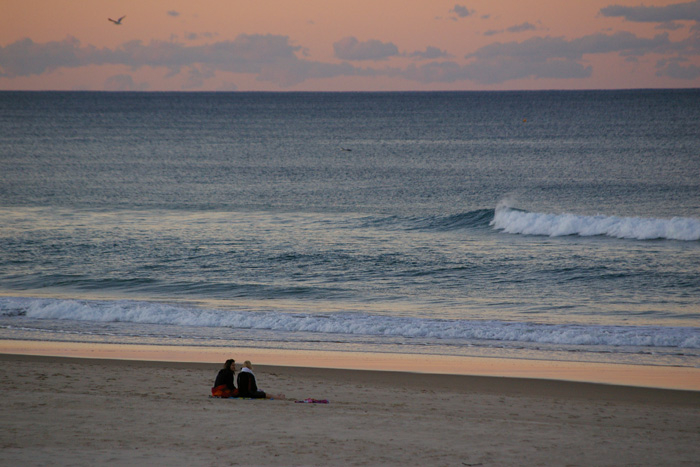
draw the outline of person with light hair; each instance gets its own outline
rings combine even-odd
[[[253,371],[253,367],[251,362],[247,360],[244,362],[237,379],[238,387],[238,397],[258,398],[279,399],[283,400],[287,398],[282,394],[276,395],[268,394],[257,387],[256,379]]]

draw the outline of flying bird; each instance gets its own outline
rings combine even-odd
[[[121,25],[122,20],[126,17],[124,15],[117,20],[113,20],[115,19],[108,18],[108,20],[112,22],[116,25]]]

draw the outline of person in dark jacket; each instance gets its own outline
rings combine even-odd
[[[278,399],[285,399],[284,394],[276,395],[268,394],[258,389],[255,376],[252,370],[252,365],[250,361],[245,361],[238,375],[238,380],[237,378],[238,385],[239,397],[259,398]]]
[[[224,363],[224,367],[218,372],[214,385],[211,390],[212,392],[212,396],[226,398],[238,396],[238,389],[234,386],[235,366],[235,360],[229,359]]]

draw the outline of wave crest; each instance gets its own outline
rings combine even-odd
[[[222,327],[290,332],[298,332],[429,339],[462,341],[461,346],[469,342],[488,341],[552,344],[571,346],[605,346],[662,347],[682,349],[700,349],[700,329],[689,327],[619,326],[563,324],[558,325],[522,322],[451,320],[380,316],[362,313],[316,314],[198,309],[160,303],[127,301],[93,301],[0,297],[0,317],[105,322],[116,322],[203,327]]]
[[[576,215],[567,213],[561,214],[535,213],[519,210],[503,205],[496,209],[494,219],[489,223],[494,228],[510,234],[541,235],[553,237],[574,235],[585,236],[606,236],[624,239],[646,240],[661,239],[685,241],[700,241],[700,219],[675,217],[670,219],[628,217],[606,216],[601,215],[593,216]]]

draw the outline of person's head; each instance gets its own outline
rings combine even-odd
[[[251,370],[253,369],[252,367],[252,363],[248,360],[244,362],[243,366]]]
[[[233,371],[235,370],[235,360],[233,359],[229,359],[225,361],[224,368]]]

